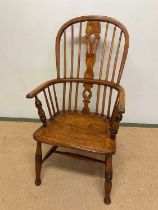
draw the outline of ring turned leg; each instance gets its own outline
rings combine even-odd
[[[42,161],[42,153],[41,146],[41,142],[37,142],[37,145],[35,157],[35,170],[36,174],[35,185],[38,186],[41,184],[40,173],[41,175]]]
[[[105,156],[105,196],[104,200],[105,204],[109,204],[111,203],[110,192],[111,194],[112,182],[112,155],[108,156]]]

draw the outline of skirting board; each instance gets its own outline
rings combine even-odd
[[[40,120],[39,119],[29,118],[14,118],[4,117],[0,117],[0,121],[6,121],[21,122],[33,122],[40,123]],[[158,124],[154,124],[138,123],[121,123],[121,126],[126,127],[136,127],[151,128],[158,128]]]

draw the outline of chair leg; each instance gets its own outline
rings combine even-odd
[[[106,156],[105,157],[105,196],[104,200],[105,204],[109,204],[111,203],[110,192],[111,194],[112,182],[112,155],[108,155]]]
[[[41,175],[42,161],[42,155],[41,142],[37,142],[37,145],[35,157],[35,170],[36,174],[35,185],[38,186],[41,184],[40,173]]]

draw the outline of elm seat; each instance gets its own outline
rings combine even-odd
[[[35,132],[33,136],[35,140],[40,141],[43,143],[54,145],[61,147],[73,148],[85,150],[90,152],[94,152],[100,154],[104,154],[109,153],[113,154],[115,151],[115,141],[111,140],[109,136],[109,123],[105,116],[101,116],[94,114],[87,114],[79,112],[68,112],[64,113],[60,113],[59,115],[55,116],[53,120],[51,120],[47,123],[47,127],[41,127]]]

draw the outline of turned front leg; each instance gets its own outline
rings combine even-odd
[[[35,157],[35,170],[36,174],[35,185],[38,186],[41,184],[40,173],[41,175],[42,161],[42,155],[41,142],[37,142],[37,145]]]
[[[109,204],[111,203],[110,192],[111,194],[112,182],[112,155],[107,155],[109,156],[105,156],[105,196],[104,200],[105,204]]]

